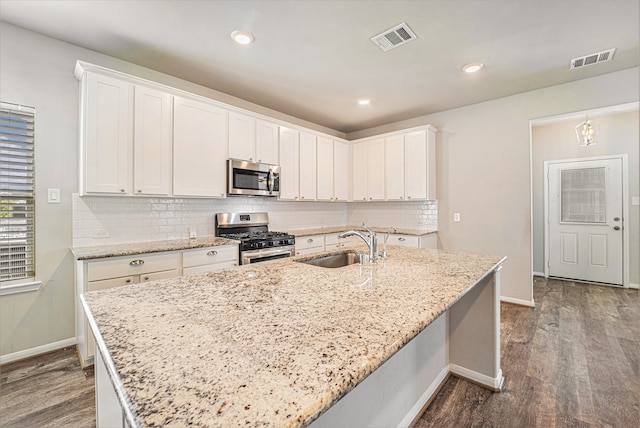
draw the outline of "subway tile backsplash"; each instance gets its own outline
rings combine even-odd
[[[271,229],[282,231],[311,227],[357,225],[365,221],[368,225],[382,227],[390,226],[432,231],[437,229],[437,205],[436,201],[415,202],[328,203],[324,202],[293,202],[279,201],[267,198],[233,197],[218,200],[212,199],[148,198],[84,196],[73,194],[73,246],[77,247],[188,238],[188,228],[195,226],[198,236],[214,235],[214,214],[220,212],[250,212],[265,211],[269,213]]]

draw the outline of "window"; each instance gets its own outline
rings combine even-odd
[[[34,127],[35,109],[2,102],[0,106],[0,288],[9,281],[33,279],[35,275],[35,258],[34,231],[35,223],[34,156]]]

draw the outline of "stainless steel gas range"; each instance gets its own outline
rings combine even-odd
[[[295,249],[295,236],[284,232],[277,232],[269,231],[269,222],[268,213],[264,212],[256,213],[217,213],[215,219],[215,235],[221,237],[240,241],[239,250],[239,256],[240,264],[247,264],[293,256]]]

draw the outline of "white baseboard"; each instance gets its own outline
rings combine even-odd
[[[640,289],[640,284],[629,283],[628,288],[636,289]]]
[[[513,304],[530,307],[535,307],[535,303],[532,299],[531,301],[527,300],[518,299],[509,297],[501,296],[500,299],[501,302],[511,303]]]
[[[544,277],[545,277],[545,274],[542,272],[543,273],[539,272],[535,272],[534,270],[533,275],[533,276]]]
[[[478,384],[485,386],[495,391],[501,391],[504,380],[501,369],[499,370],[498,375],[494,378],[481,374],[463,367],[459,366],[455,364],[449,364],[449,368],[450,372],[457,375],[467,379]]]
[[[66,347],[76,345],[76,338],[72,337],[61,341],[51,343],[5,355],[0,355],[0,364],[3,364],[34,356],[52,351]]]
[[[446,366],[437,376],[432,383],[419,399],[412,407],[399,424],[397,428],[404,428],[412,426],[417,417],[419,417],[424,409],[425,404],[431,399],[433,394],[437,391],[442,383],[446,379],[449,372],[449,370]]]

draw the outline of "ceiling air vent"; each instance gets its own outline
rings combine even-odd
[[[385,52],[413,40],[417,39],[417,37],[406,23],[402,23],[370,39]]]
[[[614,48],[608,50],[572,59],[571,58],[570,65],[570,70],[576,69],[595,64],[610,61],[613,57],[614,53],[616,49]]]

